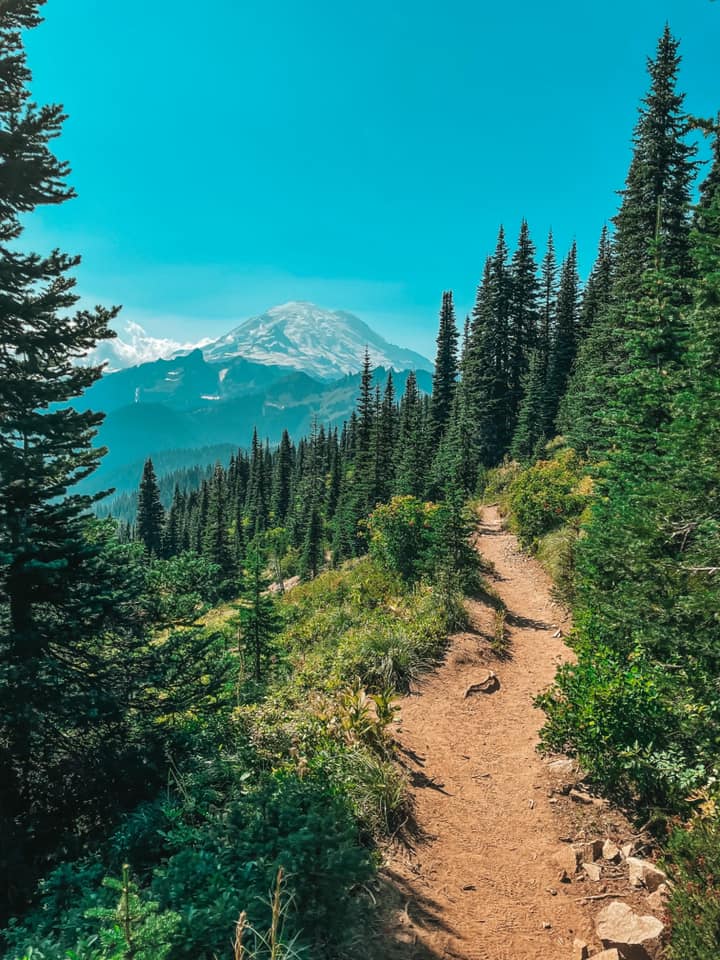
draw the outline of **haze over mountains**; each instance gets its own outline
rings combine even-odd
[[[398,397],[403,394],[409,370],[416,370],[420,390],[430,392],[432,363],[419,353],[391,344],[350,312],[325,310],[308,302],[290,302],[244,322],[218,340],[190,348],[146,337],[141,328],[133,327],[134,342],[110,341],[114,354],[107,357],[110,371],[132,355],[133,348],[152,356],[153,349],[172,353],[168,359],[154,359],[107,373],[76,404],[79,408],[103,410],[107,415],[97,441],[109,448],[100,468],[85,485],[95,491],[112,485],[120,492],[136,489],[144,460],[150,455],[172,469],[227,458],[229,448],[247,445],[256,426],[261,437],[277,443],[284,428],[297,437],[308,432],[314,419],[321,423],[340,426],[349,417],[358,394],[361,368],[367,346],[377,382],[384,383],[388,370],[393,370]]]

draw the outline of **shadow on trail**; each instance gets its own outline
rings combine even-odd
[[[378,960],[443,960],[447,956],[446,952],[439,953],[427,947],[421,940],[422,933],[442,931],[453,937],[457,932],[441,918],[446,908],[431,896],[419,893],[416,887],[389,866],[382,873],[383,892],[393,910],[394,918],[389,928],[381,934],[381,942],[376,943],[371,955]]]
[[[548,631],[552,629],[553,625],[545,621],[520,615],[507,611],[506,617],[506,621],[510,626],[522,629],[530,629]]]

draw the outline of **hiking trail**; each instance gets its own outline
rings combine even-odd
[[[572,657],[561,636],[570,628],[568,612],[552,601],[550,580],[537,562],[521,553],[515,537],[504,529],[496,507],[484,507],[477,537],[477,549],[496,569],[490,581],[507,607],[508,659],[497,659],[488,651],[494,611],[487,601],[469,600],[470,631],[452,636],[445,660],[402,700],[396,735],[400,757],[410,779],[414,821],[395,844],[383,874],[396,907],[385,941],[385,956],[410,960],[453,958],[460,960],[572,960],[574,938],[593,942],[593,916],[603,905],[577,903],[582,894],[593,895],[606,888],[593,884],[559,883],[558,848],[579,833],[609,828],[597,806],[585,807],[582,815],[595,821],[579,827],[574,804],[566,796],[556,799],[557,773],[536,751],[543,714],[533,706],[533,698],[550,684],[560,663]],[[485,678],[490,670],[498,675],[499,689],[463,697],[468,686]],[[569,760],[558,763],[567,772]]]

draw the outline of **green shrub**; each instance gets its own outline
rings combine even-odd
[[[437,504],[423,502],[412,496],[397,496],[388,503],[378,506],[367,521],[370,555],[384,569],[398,573],[406,582],[414,582],[429,571],[430,564],[430,554],[433,548],[434,535],[433,516],[440,509]]]
[[[193,831],[181,828],[177,852],[156,872],[151,893],[163,909],[177,912],[182,918],[172,953],[174,960],[212,960],[213,954],[224,955],[240,910],[245,910],[254,928],[267,929],[271,923],[271,907],[264,897],[274,884],[279,867],[283,867],[292,901],[286,920],[287,932],[324,956],[346,943],[360,905],[352,890],[369,879],[373,868],[369,853],[359,845],[357,831],[350,805],[327,780],[310,774],[303,779],[285,773],[271,779],[207,818]]]
[[[668,952],[671,960],[716,960],[720,953],[720,823],[716,813],[708,819],[697,818],[686,828],[677,828],[669,839],[666,864],[673,882],[672,893],[668,906],[671,923],[671,941]]]
[[[682,806],[689,792],[703,782],[707,772],[682,745],[689,746],[695,738],[693,729],[683,727],[691,713],[674,678],[670,679],[661,666],[636,653],[624,659],[608,648],[584,643],[578,651],[577,663],[565,664],[559,669],[554,686],[535,701],[546,713],[547,721],[541,732],[541,746],[545,751],[566,753],[577,757],[582,767],[608,790],[627,802],[643,805],[646,809],[656,804],[664,807],[669,802]]]
[[[481,497],[483,502],[489,504],[499,502],[502,508],[508,488],[521,471],[521,466],[516,462],[510,461],[488,471],[483,474],[478,486],[478,493]]]
[[[555,598],[566,604],[572,601],[574,594],[575,562],[575,549],[579,533],[576,525],[566,523],[539,538],[536,545],[536,554],[539,561],[552,580]]]
[[[588,501],[589,487],[584,478],[581,462],[573,451],[565,450],[553,460],[539,462],[518,474],[509,485],[507,502],[510,512],[510,525],[523,546],[535,547],[542,536],[568,522],[579,518]]]

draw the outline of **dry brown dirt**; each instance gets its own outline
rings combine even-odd
[[[393,905],[392,917],[383,935],[383,957],[412,959],[455,958],[462,960],[572,960],[575,937],[594,943],[592,916],[609,901],[579,903],[578,897],[608,889],[585,883],[559,883],[560,869],[555,857],[566,841],[597,831],[616,832],[596,807],[585,808],[578,817],[577,805],[561,794],[553,771],[536,751],[543,714],[533,706],[533,697],[551,683],[559,663],[572,656],[558,632],[569,629],[567,613],[552,601],[550,580],[536,561],[521,554],[515,537],[504,530],[496,508],[486,507],[482,517],[477,540],[479,552],[494,565],[493,585],[506,605],[510,656],[503,660],[493,659],[489,649],[493,610],[486,602],[470,601],[472,631],[452,637],[445,661],[402,701],[397,730],[399,753],[411,783],[413,817],[391,849],[384,872],[383,896]],[[497,692],[463,697],[468,686],[486,676],[491,669],[501,682]]]

